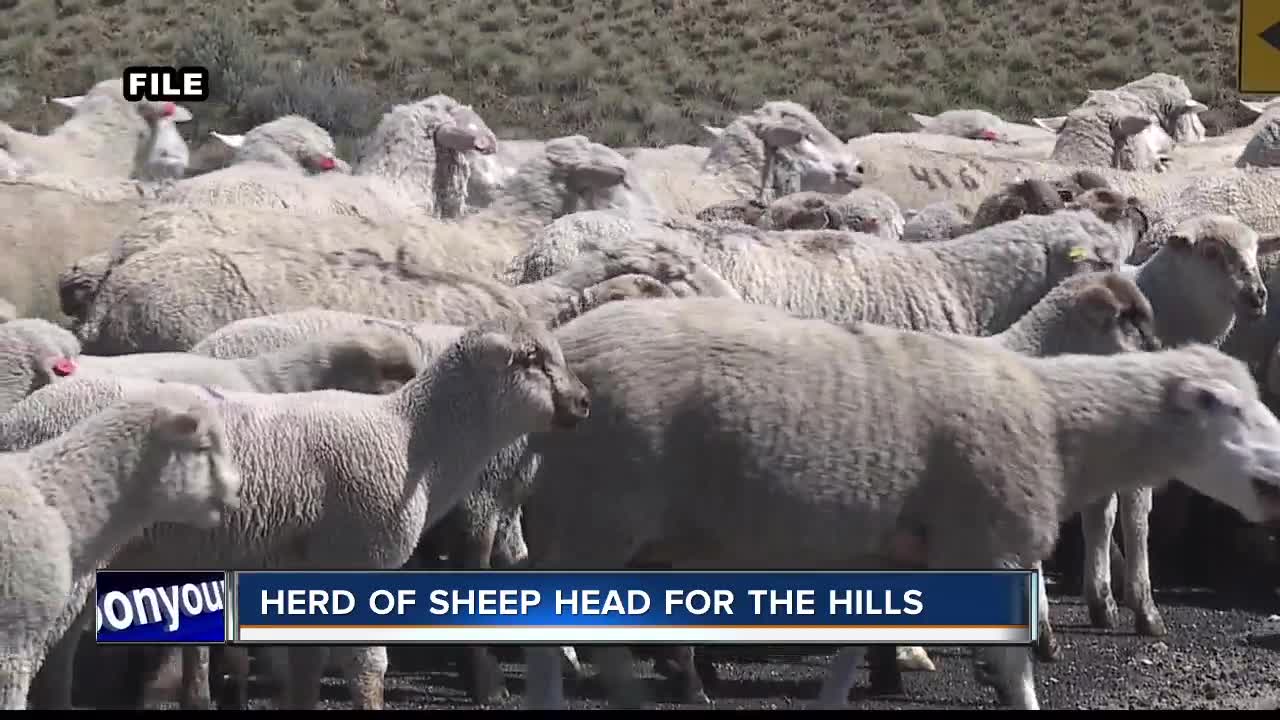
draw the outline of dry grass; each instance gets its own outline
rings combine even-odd
[[[933,113],[948,108],[981,106],[1014,121],[1062,113],[1081,101],[1088,88],[1111,87],[1155,70],[1179,74],[1213,111],[1204,116],[1209,129],[1235,127],[1236,2],[1232,0],[806,0],[487,0],[248,0],[225,4],[160,0],[0,0],[0,70],[23,94],[4,118],[20,127],[46,127],[64,116],[40,104],[41,96],[75,94],[130,64],[172,64],[193,46],[185,27],[208,28],[233,27],[235,49],[258,67],[300,58],[309,68],[337,68],[347,74],[336,81],[350,85],[341,99],[280,100],[302,86],[323,86],[315,77],[282,81],[267,71],[245,72],[233,99],[197,109],[203,126],[238,132],[285,104],[331,115],[322,123],[341,134],[356,134],[391,103],[442,92],[474,105],[502,137],[582,133],[616,146],[700,142],[700,123],[720,124],[767,99],[790,98],[809,105],[840,136],[914,127],[905,112]],[[233,11],[244,27],[217,16],[217,8]]]

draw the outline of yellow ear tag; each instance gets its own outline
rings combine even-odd
[[[1086,249],[1081,247],[1073,247],[1069,252],[1068,256],[1071,261],[1078,262],[1085,260],[1088,254]]]

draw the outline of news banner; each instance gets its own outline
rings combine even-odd
[[[1030,644],[1036,640],[1038,583],[1034,571],[854,572],[495,571],[232,571],[98,571],[96,579],[96,641],[117,644],[444,644],[856,644],[967,645]]]

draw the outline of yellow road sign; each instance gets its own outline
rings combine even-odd
[[[1280,0],[1241,0],[1238,42],[1239,47],[1238,70],[1238,89],[1242,93],[1280,94]]]

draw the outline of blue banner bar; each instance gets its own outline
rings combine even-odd
[[[707,572],[629,571],[567,572],[513,571],[234,572],[237,642],[491,643],[758,642],[806,643],[871,642],[967,644],[1026,643],[1035,640],[1037,584],[1032,570],[938,572]]]
[[[227,641],[226,594],[226,573],[219,571],[101,571],[96,572],[96,640],[104,644],[221,644]]]

